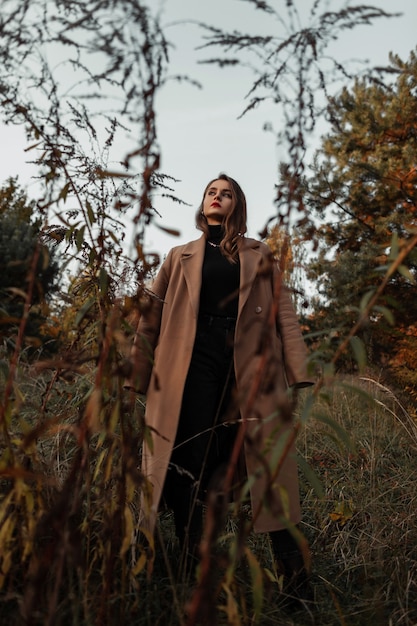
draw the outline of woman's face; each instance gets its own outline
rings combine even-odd
[[[234,203],[232,195],[231,186],[228,181],[219,179],[212,182],[207,189],[203,201],[203,212],[209,225],[222,224],[227,215],[234,209]]]

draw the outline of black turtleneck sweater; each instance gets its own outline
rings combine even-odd
[[[219,245],[223,235],[222,225],[209,226],[209,235],[206,245],[204,260],[202,270],[202,282],[200,296],[200,313],[221,316],[232,317],[236,318],[238,309],[238,298],[240,271],[239,262],[232,263],[222,254]]]

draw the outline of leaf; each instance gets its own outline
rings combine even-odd
[[[399,253],[399,246],[398,233],[394,232],[392,235],[391,241],[391,245],[389,254],[388,259],[391,260],[395,260],[397,257]]]
[[[13,536],[15,532],[16,520],[16,516],[9,514],[2,524],[0,530],[0,546],[1,550],[0,565],[0,590],[2,587],[12,564],[13,550],[14,545]]]
[[[152,430],[147,426],[145,426],[143,434],[144,438],[144,440],[149,449],[151,453],[153,453],[154,447],[153,443]]]
[[[93,264],[97,257],[97,253],[95,249],[96,248],[91,248],[89,252],[89,263],[92,264]]]
[[[65,204],[68,193],[68,192],[71,186],[71,183],[69,182],[68,181],[62,189],[58,197],[58,202],[61,198]]]
[[[181,231],[177,230],[177,229],[165,227],[157,223],[155,223],[156,227],[165,232],[173,236],[177,237],[181,235]]]
[[[339,524],[342,528],[353,516],[355,511],[354,506],[352,500],[339,502],[336,506],[335,510],[329,514],[330,519]]]
[[[241,622],[238,609],[236,600],[232,591],[228,585],[224,584],[223,583],[222,587],[226,594],[227,599],[225,607],[222,607],[225,611],[227,615],[227,624],[230,624],[232,626],[240,626]]]
[[[124,511],[124,535],[122,544],[120,552],[120,556],[124,555],[132,544],[134,539],[134,525],[132,513],[130,507],[126,504]]]
[[[379,305],[374,305],[373,310],[382,314],[390,325],[393,326],[395,325],[395,321],[393,313],[387,307]]]
[[[86,407],[84,413],[84,420],[87,427],[89,431],[96,433],[100,431],[100,415],[102,404],[102,394],[100,389],[95,388],[91,393],[88,399]]]
[[[245,546],[245,553],[248,563],[252,581],[252,590],[255,620],[260,620],[264,597],[263,592],[263,588],[262,569],[259,562],[249,548]]]
[[[108,453],[106,454],[104,467],[103,470],[103,475],[102,477],[104,481],[104,483],[108,483],[110,480],[112,476],[112,472],[113,468],[112,462],[113,460],[112,455],[114,452],[115,445],[113,443],[112,445],[109,449]]]
[[[278,579],[276,575],[276,574],[271,571],[270,569],[266,568],[263,569],[264,573],[269,581],[273,583],[278,583],[280,586],[280,591],[282,588],[283,576],[278,576]]]
[[[79,251],[81,248],[84,242],[84,238],[85,226],[84,224],[81,228],[76,231],[76,240],[77,250]]]
[[[414,285],[416,281],[415,278],[409,269],[405,265],[401,264],[398,268],[398,272],[405,278]]]
[[[105,295],[107,294],[109,282],[109,277],[107,272],[104,268],[100,268],[99,279],[99,287],[102,294]]]
[[[23,150],[26,152],[30,151],[34,149],[40,145],[42,145],[42,141],[40,141],[34,144],[32,144]]]
[[[3,586],[12,563],[12,552],[9,548],[5,555],[3,551],[3,554],[1,563],[0,574],[0,590]]]
[[[306,478],[313,488],[316,494],[319,499],[324,499],[324,492],[322,484],[319,478],[313,469],[307,461],[301,456],[297,456],[297,461],[298,465],[301,469]]]
[[[114,405],[112,410],[109,422],[109,428],[112,433],[114,432],[119,422],[120,416],[120,402],[121,401],[117,400]]]
[[[78,312],[76,317],[75,320],[75,325],[78,326],[93,306],[95,303],[95,298],[96,297],[92,296],[84,303]]]
[[[349,341],[357,364],[360,371],[363,371],[366,366],[367,360],[366,352],[364,344],[360,338],[356,336],[352,336]]]
[[[108,234],[115,243],[120,245],[120,241],[119,239],[113,231],[109,230],[108,233]]]
[[[65,240],[68,242],[72,242],[75,230],[78,223],[72,225],[68,228],[65,231]]]
[[[362,314],[365,311],[372,296],[373,296],[375,292],[374,288],[366,293],[365,294],[361,299],[359,308]]]
[[[290,500],[289,496],[288,491],[286,488],[281,485],[279,485],[278,489],[284,516],[287,520],[290,519]]]
[[[96,481],[99,474],[100,474],[103,463],[107,454],[107,450],[103,450],[100,454],[96,463],[96,467],[95,467],[93,475],[93,479],[94,483]]]
[[[134,576],[136,576],[141,573],[141,572],[144,568],[147,562],[147,558],[146,554],[142,551],[139,558],[136,562],[132,570],[133,577]]]
[[[45,271],[48,268],[50,260],[50,253],[47,247],[43,246],[41,250],[42,269]]]
[[[95,221],[95,215],[91,205],[89,201],[87,200],[86,202],[87,214],[90,225],[93,225]]]
[[[96,174],[98,178],[133,178],[134,176],[133,174],[111,171],[107,170],[103,170],[100,168],[96,168]]]

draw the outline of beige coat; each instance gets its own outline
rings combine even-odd
[[[252,477],[250,492],[253,512],[261,509],[254,525],[256,533],[284,528],[282,516],[286,516],[294,523],[300,522],[300,511],[297,470],[294,448],[286,458],[277,478],[268,490],[268,472],[274,471],[283,442],[282,434],[292,430],[287,391],[289,386],[303,386],[311,383],[306,373],[306,349],[289,295],[285,288],[280,288],[276,324],[267,324],[273,301],[273,282],[279,272],[270,260],[270,252],[266,245],[253,239],[243,238],[239,249],[240,269],[240,288],[235,340],[234,363],[241,418],[247,421],[248,428],[244,452],[248,477]],[[145,512],[149,525],[153,529],[179,420],[183,391],[192,353],[198,315],[202,265],[205,251],[205,236],[172,249],[161,267],[152,288],[154,296],[150,310],[140,318],[132,354],[135,373],[129,385],[147,395],[145,422],[153,432],[153,446],[143,445],[143,470],[153,486],[151,509]],[[258,369],[267,356],[267,368],[262,370],[262,385],[255,402],[250,401]]]

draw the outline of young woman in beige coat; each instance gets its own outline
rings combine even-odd
[[[137,329],[132,355],[134,374],[129,386],[146,395],[146,424],[152,432],[152,445],[144,443],[142,469],[152,486],[150,498],[144,498],[144,514],[153,530],[162,496],[173,510],[177,532],[181,545],[191,553],[197,553],[203,525],[201,502],[214,484],[217,490],[225,476],[237,436],[244,440],[240,453],[248,480],[255,532],[269,532],[276,558],[283,564],[286,576],[304,577],[303,562],[297,544],[288,529],[299,523],[301,517],[294,445],[283,461],[278,450],[292,430],[291,411],[293,405],[291,390],[311,384],[306,371],[306,350],[289,294],[283,285],[277,265],[266,244],[246,237],[246,200],[238,182],[222,174],[207,185],[196,219],[197,226],[203,233],[199,239],[174,248],[169,253],[154,282],[149,310],[143,313]]]

